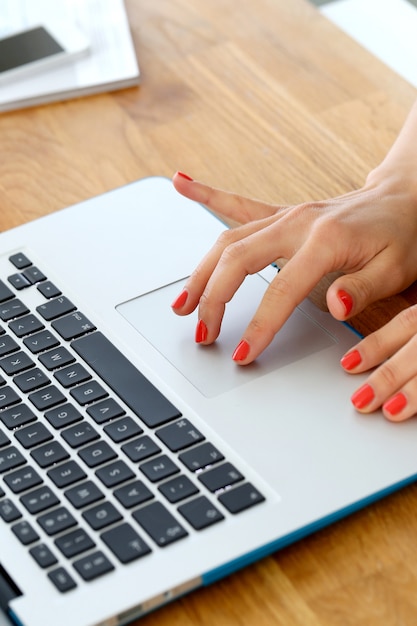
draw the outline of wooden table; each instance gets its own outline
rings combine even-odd
[[[378,164],[391,145],[416,95],[415,90],[322,17],[307,0],[127,0],[127,7],[143,78],[139,88],[0,115],[0,229],[5,229],[151,174],[171,176],[177,168],[211,184],[267,200],[290,204],[337,195],[360,187],[367,173]],[[417,623],[417,486],[412,486],[212,586],[195,593],[139,621],[142,626],[272,626],[318,626],[413,625]],[[376,328],[401,308],[417,300],[416,289],[411,287],[405,294],[370,307],[355,323],[364,333]]]

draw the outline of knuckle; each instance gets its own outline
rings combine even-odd
[[[384,363],[379,367],[378,374],[379,382],[384,388],[391,389],[396,387],[399,379],[398,376],[399,373],[394,361],[391,359]]]
[[[408,307],[399,313],[398,318],[404,329],[409,332],[415,332],[417,329],[417,305],[413,305]]]

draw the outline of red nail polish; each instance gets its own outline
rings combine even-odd
[[[405,395],[401,392],[399,392],[383,404],[383,409],[389,413],[390,415],[395,416],[399,413],[406,407],[407,401]]]
[[[193,182],[193,178],[192,178],[188,175],[180,171],[178,171],[177,174],[178,175],[187,180]]]
[[[185,288],[174,301],[170,306],[174,309],[178,309],[182,307],[185,303],[188,297],[188,292]]]
[[[200,343],[206,341],[208,332],[207,327],[203,320],[200,319],[198,322],[196,327],[195,338],[196,343]]]
[[[369,384],[365,384],[355,392],[351,398],[352,403],[357,409],[361,409],[367,406],[374,398],[374,392],[372,388]]]
[[[250,348],[249,344],[244,340],[242,340],[238,345],[235,350],[231,358],[235,361],[243,361],[248,355]]]
[[[354,350],[349,352],[343,356],[340,362],[342,366],[345,370],[349,371],[353,369],[361,363],[361,356],[358,350]]]
[[[352,296],[343,290],[339,290],[337,296],[344,306],[345,310],[345,314],[347,317],[350,313],[353,307],[353,301]]]

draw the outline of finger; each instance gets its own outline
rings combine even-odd
[[[417,305],[413,305],[403,310],[381,328],[366,337],[344,355],[341,360],[341,365],[347,371],[353,373],[361,373],[369,370],[379,365],[398,351],[414,337],[417,333]]]
[[[276,213],[279,207],[259,201],[243,197],[239,195],[220,190],[191,179],[182,173],[177,172],[173,178],[173,183],[176,190],[183,195],[206,206],[211,210],[225,218],[236,222],[242,224],[268,217]]]

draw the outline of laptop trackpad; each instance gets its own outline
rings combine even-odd
[[[118,305],[117,309],[127,321],[163,355],[206,397],[213,397],[303,358],[311,354],[329,347],[336,341],[333,336],[326,331],[301,310],[297,309],[278,334],[272,343],[253,364],[243,367],[233,362],[231,357],[246,327],[256,310],[268,284],[260,275],[248,276],[243,284],[227,306],[220,335],[216,342],[210,346],[202,346],[195,343],[194,336],[197,319],[197,312],[185,317],[179,317],[172,312],[170,305],[181,291],[184,280],[171,284]]]

